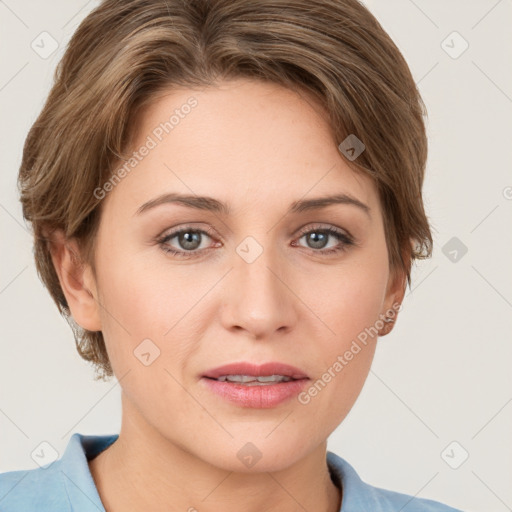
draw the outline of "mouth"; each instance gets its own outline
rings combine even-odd
[[[221,382],[225,382],[236,383],[241,385],[252,386],[258,386],[273,385],[284,382],[289,382],[293,380],[302,380],[300,379],[296,379],[286,376],[280,375],[258,376],[258,377],[250,375],[225,375],[215,379],[208,377],[204,377]]]
[[[303,390],[309,378],[307,374],[295,367],[280,363],[268,363],[260,365],[256,365],[249,363],[234,363],[216,368],[205,373],[201,379],[209,390],[221,398],[239,407],[262,409],[267,409],[275,407],[289,400]]]
[[[309,378],[307,374],[301,370],[293,366],[287,364],[276,362],[271,362],[258,365],[248,362],[240,362],[225,365],[215,368],[206,372],[202,377],[215,380],[222,382],[233,382],[238,384],[253,385],[269,385],[296,380],[301,380]]]

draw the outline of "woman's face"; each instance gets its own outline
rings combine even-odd
[[[208,463],[230,470],[243,471],[243,455],[258,456],[257,471],[285,468],[322,445],[351,409],[367,376],[378,338],[367,330],[382,324],[382,315],[396,302],[397,294],[392,295],[384,228],[376,188],[369,178],[354,173],[345,162],[329,130],[325,113],[292,91],[270,84],[238,79],[203,90],[171,90],[142,112],[133,142],[136,158],[105,197],[96,248],[96,281],[90,284],[100,304],[97,313],[113,369],[133,418],[149,431]],[[222,365],[241,362],[259,365],[270,362],[292,365],[308,378],[290,384],[229,384],[204,377]],[[316,203],[313,199],[346,195],[366,205],[367,209],[350,202]],[[170,201],[171,196],[187,195],[186,202]],[[220,394],[226,389],[235,399]]]

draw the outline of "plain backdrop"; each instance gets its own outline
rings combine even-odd
[[[512,511],[512,373],[510,369],[512,350],[512,226],[512,137],[512,2],[508,0],[399,0],[387,1],[369,0],[365,2],[405,55],[427,107],[430,150],[424,193],[427,213],[432,225],[435,245],[432,259],[414,265],[412,290],[408,290],[398,322],[392,334],[380,339],[371,372],[355,407],[329,439],[328,448],[348,460],[365,480],[374,485],[443,502],[467,511]],[[0,471],[38,467],[30,454],[45,440],[62,455],[72,433],[101,434],[120,432],[120,390],[116,380],[94,382],[92,368],[77,355],[71,330],[37,277],[33,260],[31,235],[23,221],[15,187],[24,139],[47,97],[55,68],[73,31],[98,2],[0,0],[0,105],[1,109],[0,262],[1,349],[0,364]],[[50,56],[37,54],[31,42],[46,38],[48,52],[53,38],[59,46]]]

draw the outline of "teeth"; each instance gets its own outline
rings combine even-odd
[[[293,379],[287,376],[276,375],[266,376],[257,376],[259,377],[244,375],[227,375],[225,376],[221,376],[216,380],[224,382],[224,381],[242,383],[254,383],[248,385],[259,385],[268,383],[283,382],[287,382]]]

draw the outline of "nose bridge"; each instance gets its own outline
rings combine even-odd
[[[228,316],[226,320],[231,326],[235,325],[248,331],[257,336],[270,335],[273,331],[290,326],[294,319],[293,296],[287,288],[286,283],[285,261],[274,247],[270,243],[272,236],[264,236],[263,244],[252,236],[246,237],[235,249],[233,256],[233,270],[230,274],[230,287],[228,301]]]

